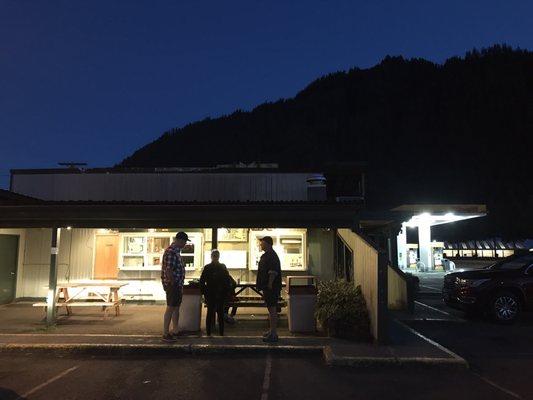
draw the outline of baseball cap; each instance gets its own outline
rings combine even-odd
[[[181,231],[177,233],[175,237],[176,239],[180,239],[186,241],[190,240],[189,239],[188,235],[184,232]]]
[[[272,246],[273,244],[273,240],[271,236],[265,236],[261,238],[259,238],[259,241],[263,241],[267,243]]]

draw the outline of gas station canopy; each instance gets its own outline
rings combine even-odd
[[[408,250],[407,241],[406,228],[418,228],[418,253],[419,251],[418,263],[423,266],[424,270],[430,270],[441,264],[442,256],[442,251],[434,248],[435,244],[431,242],[431,227],[448,223],[474,218],[481,217],[486,215],[486,206],[478,204],[449,204],[441,205],[418,204],[414,205],[403,205],[392,210],[397,211],[412,213],[410,219],[402,223],[402,229],[398,235],[397,239],[398,257],[398,265],[403,269],[407,268],[409,263],[409,252],[415,250]]]
[[[416,227],[420,225],[428,225],[433,226],[467,219],[486,216],[487,211],[485,205],[481,204],[406,204],[395,208],[391,211],[405,212],[414,214],[408,221],[404,221],[408,227]]]

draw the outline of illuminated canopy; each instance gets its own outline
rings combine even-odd
[[[415,228],[421,226],[432,226],[439,225],[474,218],[486,216],[486,209],[485,205],[473,204],[450,204],[444,205],[418,204],[416,205],[403,205],[394,209],[394,211],[411,212],[415,214],[410,219],[404,222],[407,227]]]

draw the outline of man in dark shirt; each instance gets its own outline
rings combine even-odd
[[[270,236],[266,236],[260,239],[260,244],[261,248],[264,252],[259,261],[256,284],[258,290],[262,291],[264,300],[269,313],[270,330],[264,334],[263,341],[268,342],[278,342],[277,327],[278,320],[277,309],[277,304],[280,296],[282,284],[281,275],[281,269],[279,257],[273,249],[273,240]]]
[[[215,311],[218,319],[220,337],[224,335],[224,304],[230,289],[230,275],[225,265],[219,262],[220,255],[219,251],[215,249],[211,254],[212,262],[204,267],[200,280],[200,285],[201,291],[205,298],[207,304],[206,331],[207,335],[211,337],[211,331],[214,323]]]

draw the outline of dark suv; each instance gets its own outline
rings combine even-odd
[[[510,323],[516,320],[521,310],[533,310],[533,252],[527,252],[509,257],[482,269],[472,270],[462,270],[445,275],[442,293],[444,301],[448,306],[466,311],[467,313],[480,312],[488,312],[497,322]]]

